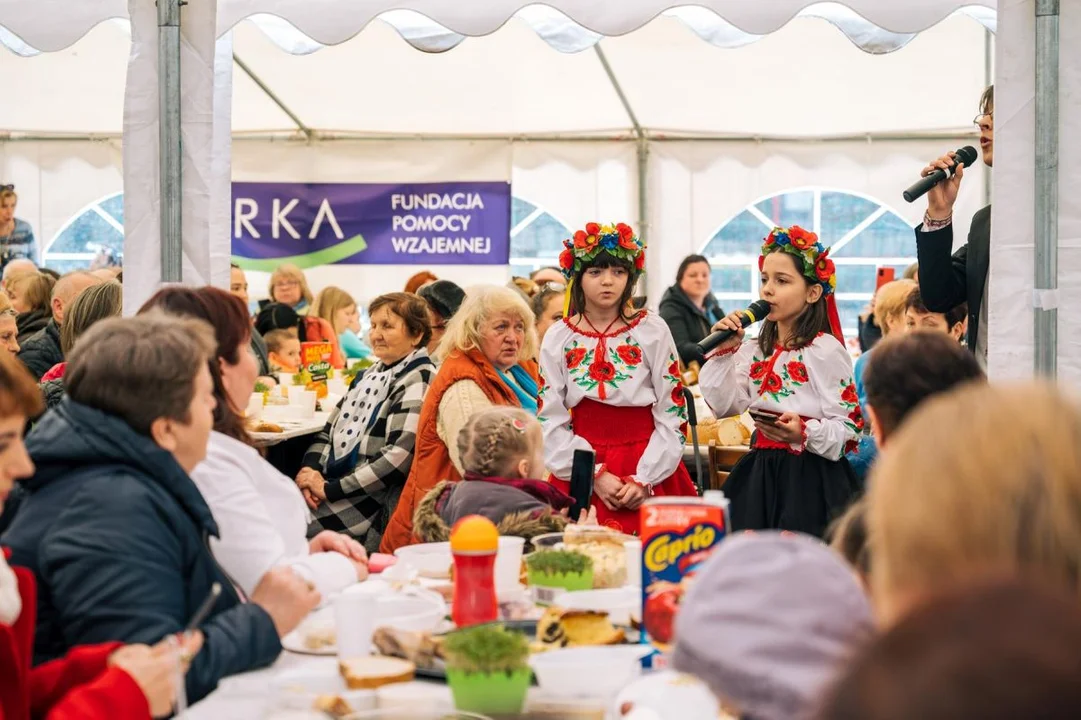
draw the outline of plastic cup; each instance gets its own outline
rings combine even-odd
[[[524,539],[520,537],[508,536],[501,536],[495,564],[495,580],[497,592],[502,593],[515,590],[521,586],[521,569],[524,546]]]
[[[624,546],[627,570],[627,584],[634,586],[641,587],[642,583],[642,545],[641,540],[626,540],[623,545]]]
[[[372,639],[376,624],[378,608],[378,598],[375,594],[355,593],[343,593],[335,598],[333,603],[336,631],[338,656],[341,660],[371,655]]]
[[[258,420],[262,417],[264,409],[264,397],[263,393],[252,393],[250,397],[246,410],[246,416],[251,419]]]
[[[290,390],[289,399],[290,405],[301,407],[300,415],[302,419],[309,419],[313,417],[315,413],[317,400],[317,393],[313,390],[299,389],[295,388]]]

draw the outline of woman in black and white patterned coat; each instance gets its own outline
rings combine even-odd
[[[421,406],[435,370],[426,349],[432,331],[426,304],[417,295],[392,293],[376,298],[369,307],[371,322],[370,337],[373,353],[380,361],[358,377],[306,454],[296,481],[315,516],[308,535],[325,529],[346,533],[364,544],[370,553],[377,549],[386,525],[398,502],[412,464]]]

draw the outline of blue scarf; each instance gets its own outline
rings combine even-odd
[[[538,411],[538,386],[532,377],[519,365],[514,365],[509,371],[511,378],[506,372],[497,369],[503,381],[515,394],[522,408],[535,415]]]

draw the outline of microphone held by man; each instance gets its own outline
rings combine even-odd
[[[922,178],[904,191],[903,196],[906,201],[911,203],[924,195],[943,181],[956,175],[959,179],[963,174],[963,168],[972,166],[977,160],[977,152],[972,146],[966,146],[948,155],[952,163],[942,166],[925,168]]]

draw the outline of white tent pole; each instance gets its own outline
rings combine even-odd
[[[161,282],[180,282],[182,278],[183,250],[182,237],[182,175],[180,19],[182,0],[157,0],[158,34],[160,187]]]
[[[1059,89],[1059,0],[1036,0],[1035,44],[1036,48],[1035,81],[1035,233],[1034,371],[1038,375],[1053,377],[1057,376],[1057,321],[1058,251]]]
[[[593,48],[612,86],[625,110],[632,125],[636,136],[638,209],[637,230],[639,237],[648,244],[649,229],[648,224],[648,174],[649,140],[619,82],[601,46],[598,42]]]
[[[297,127],[298,130],[304,134],[307,140],[313,140],[313,130],[300,120],[300,119],[269,87],[234,51],[232,57],[234,62],[263,92],[270,100],[290,118]]]
[[[989,30],[985,30],[984,39],[984,84],[985,88],[991,86],[994,82],[994,34]],[[990,205],[992,201],[992,184],[989,175],[988,178],[984,183],[984,203]]]

